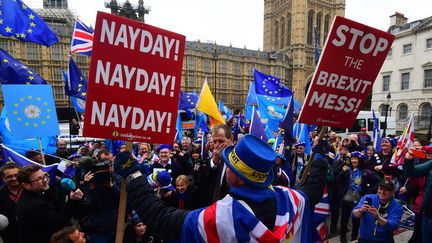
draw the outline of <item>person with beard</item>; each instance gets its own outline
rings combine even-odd
[[[82,209],[83,204],[82,200],[83,194],[80,189],[70,192],[68,201],[57,201],[49,184],[50,178],[49,174],[43,172],[41,167],[36,165],[21,167],[18,173],[17,178],[20,184],[24,189],[17,203],[17,223],[20,240],[19,242],[25,243],[32,242],[49,242],[50,238],[55,232],[69,224],[72,217],[79,214]]]
[[[16,218],[16,204],[20,199],[23,189],[19,183],[17,179],[18,172],[20,167],[14,163],[7,163],[6,165],[2,166],[0,170],[0,174],[3,180],[6,184],[0,189],[0,214],[6,216],[9,222],[8,226],[0,232],[0,235],[5,243],[14,243],[19,241],[17,225]]]

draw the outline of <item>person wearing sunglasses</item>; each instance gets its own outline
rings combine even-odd
[[[50,238],[55,232],[68,225],[72,217],[78,214],[83,207],[83,200],[82,202],[83,193],[78,189],[70,192],[68,200],[59,200],[54,194],[53,188],[50,188],[50,175],[42,171],[42,167],[37,165],[25,166],[20,169],[17,176],[18,181],[24,189],[20,199],[17,204],[17,220],[18,230],[20,238],[20,242],[49,242]]]

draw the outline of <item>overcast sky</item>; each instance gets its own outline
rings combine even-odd
[[[220,45],[230,45],[241,48],[246,47],[253,50],[262,49],[263,37],[263,18],[264,0],[144,0],[144,4],[151,8],[150,14],[146,16],[146,23],[152,25],[185,35],[187,39],[193,41],[200,40],[204,42],[215,42]],[[384,30],[389,27],[389,16],[397,11],[402,13],[411,21],[428,17],[432,15],[432,0],[346,0],[346,6],[345,17]],[[110,12],[104,6],[104,0],[69,0],[69,7],[85,24],[94,26],[97,11]],[[32,8],[41,8],[44,0],[22,0]],[[136,4],[139,0],[129,0]]]

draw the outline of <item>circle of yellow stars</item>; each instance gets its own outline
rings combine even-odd
[[[19,109],[23,109],[24,107],[28,105],[32,105],[32,103],[23,103],[27,100],[31,101],[33,100],[37,100],[35,101],[40,102],[43,100],[39,97],[36,97],[36,98],[31,95],[26,96],[28,97],[23,97],[19,98],[19,103],[15,102],[13,105],[15,109],[11,112],[16,116],[18,116],[16,119],[19,122],[23,121],[23,118],[18,115],[20,115]],[[40,120],[40,124],[36,122],[29,122],[28,120],[23,123],[26,127],[28,127],[32,126],[36,128],[40,125],[44,125],[48,122],[46,120],[52,119],[51,118],[50,112],[52,111],[48,106],[48,101],[47,103],[46,101],[42,103],[44,107],[45,108],[41,109],[41,113],[43,113],[43,111],[47,112],[47,115],[42,116]]]
[[[27,14],[29,27],[21,32],[18,32],[22,29],[18,30],[14,29],[15,28],[14,23],[4,23],[3,14],[1,10],[0,11],[0,28],[4,29],[5,35],[8,36],[14,35],[16,38],[20,39],[24,39],[33,32],[36,27],[35,19],[36,15],[32,13],[30,9],[24,4],[20,4],[23,11],[30,11]],[[0,3],[0,7],[2,3],[2,1],[1,0]],[[16,0],[11,1],[16,2]]]
[[[274,94],[278,94],[277,93],[282,91],[281,87],[279,86],[280,87],[276,90],[269,91],[269,90],[266,86],[266,82],[268,81],[272,81],[277,85],[281,82],[276,79],[272,77],[272,78],[269,77],[265,79],[264,80],[262,83],[262,87],[264,88],[265,92],[268,92],[269,94],[273,94],[274,91]]]

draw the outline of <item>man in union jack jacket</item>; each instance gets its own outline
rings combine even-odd
[[[259,138],[251,135],[245,135],[241,141],[235,146],[225,148],[222,155],[227,166],[226,177],[227,182],[230,186],[230,191],[228,195],[208,207],[192,211],[181,210],[165,206],[163,202],[154,197],[150,187],[139,171],[137,163],[127,152],[118,155],[115,162],[115,171],[128,180],[128,198],[131,202],[132,206],[144,221],[151,233],[163,239],[187,242],[277,242],[285,241],[298,242],[312,242],[312,210],[322,197],[327,171],[327,163],[324,155],[328,147],[325,143],[319,143],[314,149],[314,160],[307,180],[297,191],[284,187],[271,187],[274,176],[272,167],[276,159],[275,151]]]

